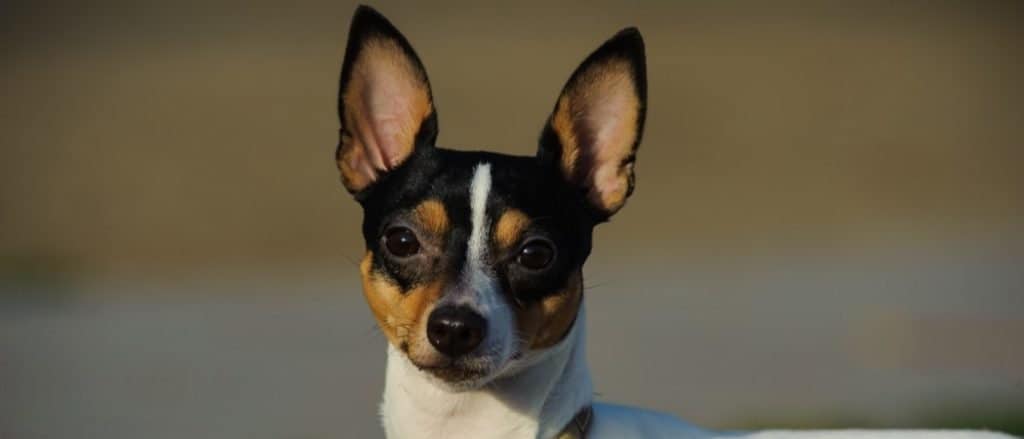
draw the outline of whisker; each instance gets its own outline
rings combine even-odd
[[[606,287],[604,286],[614,285],[614,281],[603,281],[605,282],[600,282],[592,284],[587,284],[583,286],[583,289],[588,291],[597,288]]]
[[[361,262],[360,260],[355,258],[350,255],[344,255],[345,259],[349,261],[350,264],[354,267],[359,268]]]
[[[379,327],[376,323],[374,323],[364,332],[363,337],[367,337],[380,334],[382,335],[383,333]]]

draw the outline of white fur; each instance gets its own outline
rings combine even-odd
[[[471,266],[476,265],[478,269],[484,263],[483,259],[485,255],[489,232],[489,220],[486,214],[486,207],[491,187],[491,179],[490,164],[486,163],[476,165],[470,186],[471,232],[467,247],[467,261]]]

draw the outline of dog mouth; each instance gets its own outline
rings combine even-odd
[[[471,364],[466,364],[466,362],[459,360],[446,359],[439,363],[435,364],[423,364],[410,359],[413,365],[422,371],[426,372],[435,377],[450,384],[459,385],[468,385],[482,380],[489,375],[490,369]]]
[[[494,365],[491,358],[483,357],[458,358],[454,359],[448,358],[433,363],[421,362],[409,357],[410,362],[418,369],[454,387],[468,390],[478,388],[497,376],[501,376],[516,365],[524,356],[523,352],[518,351],[513,354],[509,360],[500,365]]]
[[[439,366],[423,367],[420,369],[442,380],[451,384],[467,384],[481,380],[488,375],[486,371],[461,366],[453,365]]]

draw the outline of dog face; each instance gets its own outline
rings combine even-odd
[[[340,137],[336,158],[343,185],[363,207],[366,254],[360,266],[365,297],[384,335],[415,365],[457,388],[476,388],[513,367],[517,360],[559,343],[572,327],[583,297],[582,267],[591,249],[592,229],[621,208],[633,189],[635,155],[643,127],[646,94],[644,48],[640,34],[634,28],[620,32],[589,56],[570,77],[543,129],[536,157],[520,157],[484,152],[455,151],[437,147],[438,119],[425,69],[407,40],[381,15],[368,7],[358,8],[353,19],[341,74],[339,97]]]

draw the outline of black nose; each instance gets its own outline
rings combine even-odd
[[[458,306],[444,306],[434,310],[429,316],[427,324],[427,335],[430,342],[439,352],[451,357],[457,357],[473,351],[482,341],[486,333],[486,321],[481,315],[466,307]]]

